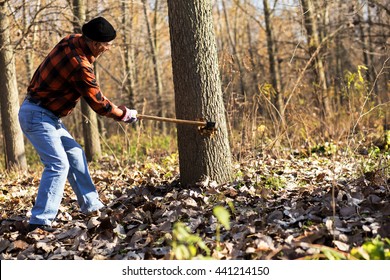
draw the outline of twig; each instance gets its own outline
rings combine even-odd
[[[369,110],[367,112],[363,113],[364,108],[368,101],[374,90],[375,85],[377,82],[380,75],[382,75],[387,63],[390,59],[390,57],[388,57],[384,62],[381,69],[378,74],[377,74],[373,83],[370,90],[366,96],[366,97],[362,106],[361,107],[360,113],[358,118],[355,123],[350,134],[350,135],[354,135],[357,126],[362,118],[366,115],[370,113],[377,108],[385,105],[390,103],[390,101],[388,101],[384,103],[379,104],[375,106]],[[351,141],[348,141],[348,145],[349,147],[349,142]]]
[[[291,99],[294,94],[304,75],[306,71],[313,61],[316,58],[320,51],[327,41],[334,37],[336,34],[345,29],[346,29],[346,25],[342,25],[332,33],[328,36],[324,38],[317,48],[308,61],[300,74],[287,100],[283,109],[283,111],[285,111]]]

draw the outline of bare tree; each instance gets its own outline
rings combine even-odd
[[[178,138],[180,173],[180,180],[183,185],[194,184],[205,176],[220,183],[228,181],[231,177],[232,161],[227,132],[225,112],[222,96],[221,84],[219,73],[216,43],[213,24],[212,11],[210,0],[192,0],[184,1],[168,0],[168,9],[171,45],[176,114],[178,118],[199,119],[213,119],[217,124],[217,131],[213,137],[203,136],[195,128],[182,125],[178,125]]]
[[[307,33],[309,54],[310,56],[314,55],[320,44],[317,22],[315,15],[315,11],[313,2],[311,2],[315,0],[300,0],[302,8],[302,13],[304,20],[304,25]],[[328,90],[324,65],[323,61],[320,55],[316,54],[314,62],[314,72],[316,76],[316,84],[318,84],[318,88],[319,102],[321,110],[322,116],[324,119],[330,115],[331,111]]]
[[[134,53],[132,45],[133,37],[132,31],[133,27],[132,20],[129,15],[133,15],[134,0],[130,1],[122,1],[121,7],[122,21],[122,31],[124,54],[125,68],[124,89],[127,95],[129,104],[128,102],[129,107],[133,108],[135,107],[134,94],[134,69],[133,71],[134,63]]]
[[[24,33],[28,30],[26,29],[30,29],[30,36],[31,39],[26,42],[28,45],[26,49],[25,55],[26,67],[27,80],[31,80],[33,74],[34,68],[34,47],[37,35],[37,27],[34,23],[31,29],[29,21],[31,17],[31,15],[29,15],[29,10],[31,10],[36,14],[37,14],[39,10],[41,5],[41,1],[39,0],[36,1],[35,6],[31,7],[27,5],[26,0],[23,0],[23,14],[24,28],[25,32]],[[30,5],[31,1],[29,1]]]
[[[148,37],[148,41],[150,48],[152,59],[153,65],[153,69],[155,84],[156,103],[157,113],[158,116],[163,116],[164,112],[162,102],[162,83],[160,70],[158,58],[157,47],[157,37],[155,32],[153,33],[151,28],[152,28],[148,15],[148,11],[147,7],[146,0],[142,0],[143,5],[143,9],[145,20]],[[159,123],[160,129],[164,130],[164,123]],[[158,3],[156,0],[156,5]],[[157,9],[157,6],[154,8]]]
[[[283,97],[281,85],[281,77],[279,76],[278,65],[276,60],[278,59],[277,46],[274,38],[274,34],[272,22],[271,17],[271,11],[269,7],[268,0],[263,0],[263,6],[265,23],[266,29],[267,43],[268,57],[270,70],[271,82],[273,87],[275,91],[275,95],[273,99],[273,103],[278,110],[282,118],[284,117],[284,109],[283,111],[284,106]]]
[[[82,119],[84,140],[85,152],[87,160],[91,161],[100,157],[101,155],[101,146],[100,142],[98,126],[97,115],[88,104],[84,99],[81,99],[81,103]],[[81,33],[81,27],[84,22],[86,18],[85,9],[85,5],[84,0],[73,0],[73,4],[74,20],[73,24],[74,26],[74,31],[77,33]]]
[[[19,125],[18,118],[19,102],[16,78],[15,61],[14,53],[11,46],[9,27],[9,21],[7,13],[6,2],[8,1],[0,1],[0,93],[0,105],[2,125],[2,130],[4,137],[5,156],[6,166],[7,170],[17,167],[24,169],[28,168],[25,155],[25,149],[22,132]]]
[[[230,47],[232,51],[232,55],[238,67],[240,83],[239,85],[240,89],[240,93],[241,93],[244,99],[245,102],[246,100],[247,86],[244,79],[244,69],[241,57],[240,56],[237,47],[235,32],[231,31],[230,17],[229,17],[225,1],[222,1],[222,5],[223,9],[225,23],[227,36]]]

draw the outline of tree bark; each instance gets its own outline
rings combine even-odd
[[[317,23],[314,12],[314,6],[311,0],[300,0],[301,2],[305,28],[307,33],[309,51],[310,57],[314,54],[320,44]],[[316,55],[314,69],[317,79],[316,83],[318,84],[319,92],[319,100],[321,112],[323,119],[329,117],[331,109],[330,108],[330,104],[328,92],[328,88],[326,78],[325,70],[323,61],[320,55]]]
[[[131,36],[133,28],[132,19],[129,19],[129,14],[132,15],[133,13],[133,0],[130,4],[131,6],[129,7],[128,1],[122,1],[122,17],[123,33],[122,31],[123,37],[123,41],[125,68],[125,77],[124,88],[126,93],[128,97],[128,105],[131,109],[135,107],[134,92],[134,54],[132,46],[132,36]],[[130,34],[130,36],[127,35]]]
[[[228,138],[224,105],[223,103],[216,45],[212,15],[212,8],[210,0],[192,0],[184,1],[168,0],[168,9],[171,45],[176,114],[178,118],[189,119],[203,119],[215,121],[218,128],[212,137],[201,135],[197,129],[191,126],[179,125],[177,129],[178,135],[179,160],[180,166],[180,180],[184,186],[196,183],[206,177],[219,183],[231,180],[232,160]]]
[[[163,117],[165,115],[164,113],[162,101],[162,84],[161,75],[159,67],[157,49],[157,43],[156,45],[157,39],[155,35],[154,37],[151,29],[151,25],[148,16],[148,12],[146,4],[146,0],[143,0],[143,10],[147,29],[148,39],[149,44],[152,57],[153,68],[155,85],[156,104],[157,112],[157,116]],[[158,122],[158,126],[160,130],[164,131],[166,126],[164,122]]]
[[[5,156],[5,163],[7,170],[14,168],[27,169],[27,163],[25,153],[25,149],[22,132],[19,125],[18,118],[19,103],[18,94],[16,74],[14,53],[11,46],[9,27],[9,20],[7,14],[6,2],[0,2],[0,94],[0,105],[2,125],[2,132],[4,136]]]
[[[236,42],[232,36],[232,32],[230,26],[230,20],[227,11],[225,1],[222,1],[222,5],[224,14],[224,18],[226,26],[226,31],[229,43],[232,51],[232,56],[234,57],[234,61],[238,64],[237,65],[239,71],[240,87],[240,92],[244,99],[244,103],[246,100],[247,86],[244,79],[244,70],[242,64],[242,60],[237,50]]]
[[[86,157],[88,161],[93,161],[101,156],[101,147],[99,135],[97,116],[96,114],[84,99],[81,99],[82,125],[83,127],[84,145]],[[75,33],[80,33],[82,24],[85,22],[86,17],[84,0],[73,0],[74,23],[73,24]]]
[[[367,5],[367,19],[368,25],[367,29],[368,37],[368,48],[370,65],[366,66],[368,67],[368,74],[369,78],[368,78],[370,82],[373,87],[373,92],[377,99],[376,101],[378,105],[379,103],[379,95],[378,84],[379,83],[375,82],[376,76],[375,69],[374,64],[375,66],[375,59],[374,54],[375,52],[373,42],[373,35],[371,31],[373,27],[372,24],[371,9],[370,5]]]
[[[267,43],[268,57],[270,72],[271,79],[271,83],[275,91],[275,95],[272,99],[273,103],[278,110],[283,120],[284,118],[284,109],[283,111],[284,106],[283,95],[281,91],[281,83],[278,68],[277,61],[274,60],[278,58],[276,43],[274,39],[272,23],[271,18],[271,14],[268,3],[268,0],[263,0],[263,4],[265,23],[266,29]]]
[[[28,45],[26,49],[25,55],[26,67],[26,74],[28,82],[32,78],[34,71],[34,47],[37,35],[37,28],[35,24],[34,25],[31,29],[31,38],[31,39],[26,42]],[[27,31],[29,25],[28,20],[28,11],[30,7],[28,6],[27,5],[28,0],[23,0],[23,12],[24,30]],[[37,0],[35,10],[34,12],[38,14],[41,4],[40,0]],[[25,32],[26,36],[30,34]]]

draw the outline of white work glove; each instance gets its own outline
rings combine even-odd
[[[119,106],[119,108],[126,112],[125,113],[121,120],[122,121],[126,123],[133,123],[137,121],[137,110],[131,109],[128,108],[122,105],[123,106]]]

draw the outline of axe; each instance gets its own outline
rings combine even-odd
[[[189,120],[170,118],[154,116],[149,115],[137,114],[137,118],[140,120],[152,120],[180,124],[197,126],[201,132],[209,134],[213,134],[214,131],[215,133],[216,127],[216,123],[211,121],[201,121]]]

